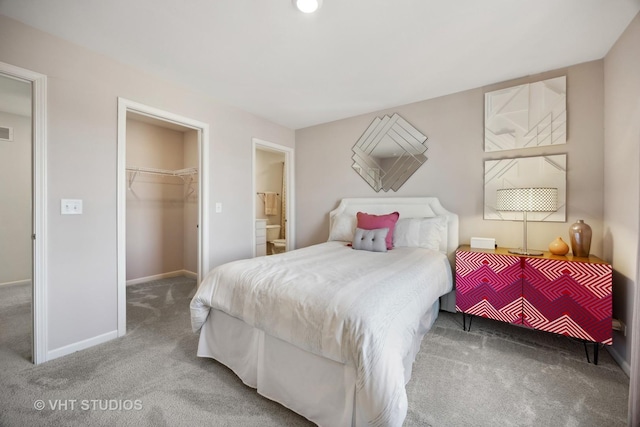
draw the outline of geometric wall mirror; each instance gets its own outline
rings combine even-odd
[[[518,188],[545,187],[557,189],[557,210],[553,212],[528,212],[527,221],[541,221],[566,222],[566,168],[567,154],[505,159],[485,161],[484,186],[484,219],[523,221],[523,212],[496,211],[497,189]]]
[[[550,145],[566,144],[566,76],[560,77],[485,93],[485,152],[490,152]]]
[[[353,147],[353,168],[376,192],[392,190],[397,191],[418,168],[427,161],[426,153],[427,149],[425,144],[427,137],[421,133],[396,113],[391,116],[385,116],[381,118],[375,118]]]

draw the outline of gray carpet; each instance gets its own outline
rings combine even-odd
[[[246,386],[228,369],[215,361],[196,357],[197,335],[191,333],[188,306],[195,284],[192,279],[176,278],[128,287],[127,308],[128,334],[122,338],[36,366],[29,363],[29,293],[13,291],[9,305],[8,289],[0,289],[0,388],[0,426],[148,425],[153,426],[205,425],[220,426],[310,426],[310,422],[281,406],[262,397]],[[587,363],[582,344],[562,337],[476,318],[470,332],[462,331],[462,315],[443,312],[423,342],[415,364],[412,379],[408,385],[409,412],[404,426],[626,426],[629,379],[605,351],[601,351],[598,367]],[[44,400],[45,410],[34,410],[36,400]],[[67,408],[50,409],[57,402],[66,403]]]

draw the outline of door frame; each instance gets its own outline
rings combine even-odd
[[[209,269],[209,229],[208,225],[209,215],[208,167],[209,163],[209,125],[205,123],[133,101],[118,96],[118,125],[117,148],[117,286],[118,312],[117,316],[118,336],[124,336],[126,332],[126,203],[127,183],[126,160],[126,128],[127,112],[133,112],[198,131],[198,150],[199,160],[198,169],[198,264],[198,285]]]
[[[285,154],[285,168],[287,188],[286,199],[286,229],[285,233],[286,239],[286,252],[295,249],[295,184],[294,149],[290,147],[270,142],[254,137],[252,140],[252,213],[251,217],[252,219],[251,229],[255,231],[252,234],[252,249],[253,257],[256,256],[255,215],[256,209],[256,149],[274,152]]]
[[[39,73],[2,62],[0,62],[0,73],[29,82],[32,86],[32,233],[32,256],[33,260],[32,283],[32,360],[33,364],[39,364],[47,361],[48,332],[47,281],[47,183],[46,179],[47,173],[46,151],[47,145],[47,113],[46,109],[47,101],[47,76]]]

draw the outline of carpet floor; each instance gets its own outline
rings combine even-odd
[[[195,280],[176,277],[127,287],[127,336],[36,366],[30,364],[30,290],[0,289],[0,426],[91,426],[96,425],[147,426],[311,426],[310,422],[244,385],[229,369],[213,360],[196,357],[198,335],[190,330],[189,303],[195,291]],[[582,343],[558,336],[479,318],[474,319],[470,332],[462,331],[462,315],[442,312],[424,340],[413,368],[412,380],[407,384],[409,408],[405,426],[626,426],[629,379],[605,350],[601,352],[598,366],[587,363]]]

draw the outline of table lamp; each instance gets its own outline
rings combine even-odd
[[[523,213],[523,244],[521,249],[512,249],[508,251],[515,254],[539,256],[544,253],[540,251],[530,251],[527,247],[527,212],[553,212],[558,209],[557,202],[557,188],[541,188],[531,187],[529,188],[518,188],[498,189],[497,194],[496,211],[515,211]]]

